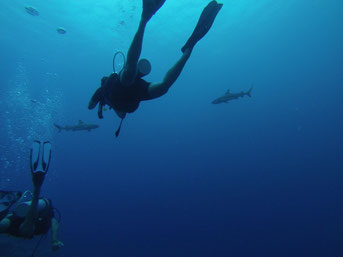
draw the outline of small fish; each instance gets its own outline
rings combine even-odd
[[[61,27],[57,28],[56,31],[60,34],[66,34],[67,31],[63,28]]]
[[[39,14],[38,10],[31,6],[26,6],[25,9],[27,13],[33,16],[39,16]]]

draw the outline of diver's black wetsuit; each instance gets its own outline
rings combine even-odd
[[[114,109],[115,111],[125,113],[131,113],[137,110],[141,101],[148,100],[152,99],[149,94],[148,89],[151,83],[146,81],[138,76],[133,84],[129,86],[124,86],[120,83],[119,74],[114,73],[107,77],[103,77],[101,82],[102,86],[96,91],[92,97],[91,102],[92,104],[89,105],[89,109],[94,108],[97,103],[100,102],[99,109],[99,118],[102,118],[102,111],[101,113],[102,106],[107,105]]]
[[[129,86],[125,86],[121,85],[118,74],[112,73],[108,79],[105,88],[105,98],[108,103],[104,102],[116,110],[121,112],[130,113],[134,112],[139,106],[140,101],[146,100],[150,100],[151,98],[149,95],[148,90],[150,83],[139,77],[137,77],[134,83]]]

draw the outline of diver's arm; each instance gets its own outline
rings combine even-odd
[[[52,218],[51,223],[51,227],[52,245],[52,250],[55,251],[59,250],[64,244],[60,241],[59,241],[57,237],[59,225],[57,220],[54,218]]]
[[[192,49],[187,49],[176,63],[166,74],[162,82],[158,83],[152,83],[149,87],[148,91],[151,98],[152,99],[157,98],[165,94],[177,79],[181,73],[185,65],[191,54]]]
[[[53,241],[58,241],[57,237],[57,233],[58,231],[59,225],[56,219],[54,218],[52,218],[51,223],[51,229],[52,241],[55,242]]]
[[[102,100],[104,93],[104,87],[99,87],[95,92],[92,97],[88,105],[88,109],[90,110],[95,108],[98,103]]]
[[[10,225],[10,220],[6,218],[4,218],[4,219],[0,221],[0,233],[6,233],[7,230]]]

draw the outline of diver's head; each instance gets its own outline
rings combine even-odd
[[[151,72],[151,66],[150,62],[146,59],[140,59],[137,65],[138,76],[141,77],[143,77],[147,75]]]
[[[7,210],[11,205],[12,205],[21,197],[22,193],[18,191],[0,191],[0,213]]]

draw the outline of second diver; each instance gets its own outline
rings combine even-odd
[[[6,191],[0,190],[0,234],[5,233],[12,236],[30,239],[38,235],[46,235],[50,229],[52,238],[51,245],[53,252],[58,250],[65,245],[57,239],[57,234],[59,225],[59,221],[55,217],[55,211],[60,215],[59,211],[52,205],[52,201],[49,199],[40,197],[41,188],[46,174],[48,170],[51,158],[51,144],[47,142],[34,141],[33,145],[30,152],[31,174],[33,185],[33,194],[28,191],[22,194],[20,191]],[[34,252],[35,252],[40,242],[39,239]],[[32,200],[27,200],[28,196]]]
[[[103,106],[107,105],[114,110],[121,120],[118,130],[116,132],[116,136],[119,135],[121,124],[127,113],[132,113],[137,109],[141,101],[149,100],[157,98],[165,94],[178,78],[191,54],[194,46],[208,32],[223,4],[220,4],[215,1],[211,1],[204,9],[192,34],[184,46],[181,48],[182,56],[166,74],[162,82],[154,83],[148,82],[142,78],[151,72],[151,65],[149,61],[145,59],[139,59],[141,54],[144,31],[148,22],[151,18],[162,6],[166,0],[143,0],[143,10],[138,29],[134,37],[127,54],[127,60],[120,74],[114,73],[107,77],[103,77],[101,81],[101,86],[94,93],[88,105],[88,109],[94,109],[98,103],[98,114],[99,118],[103,118],[102,113]]]

